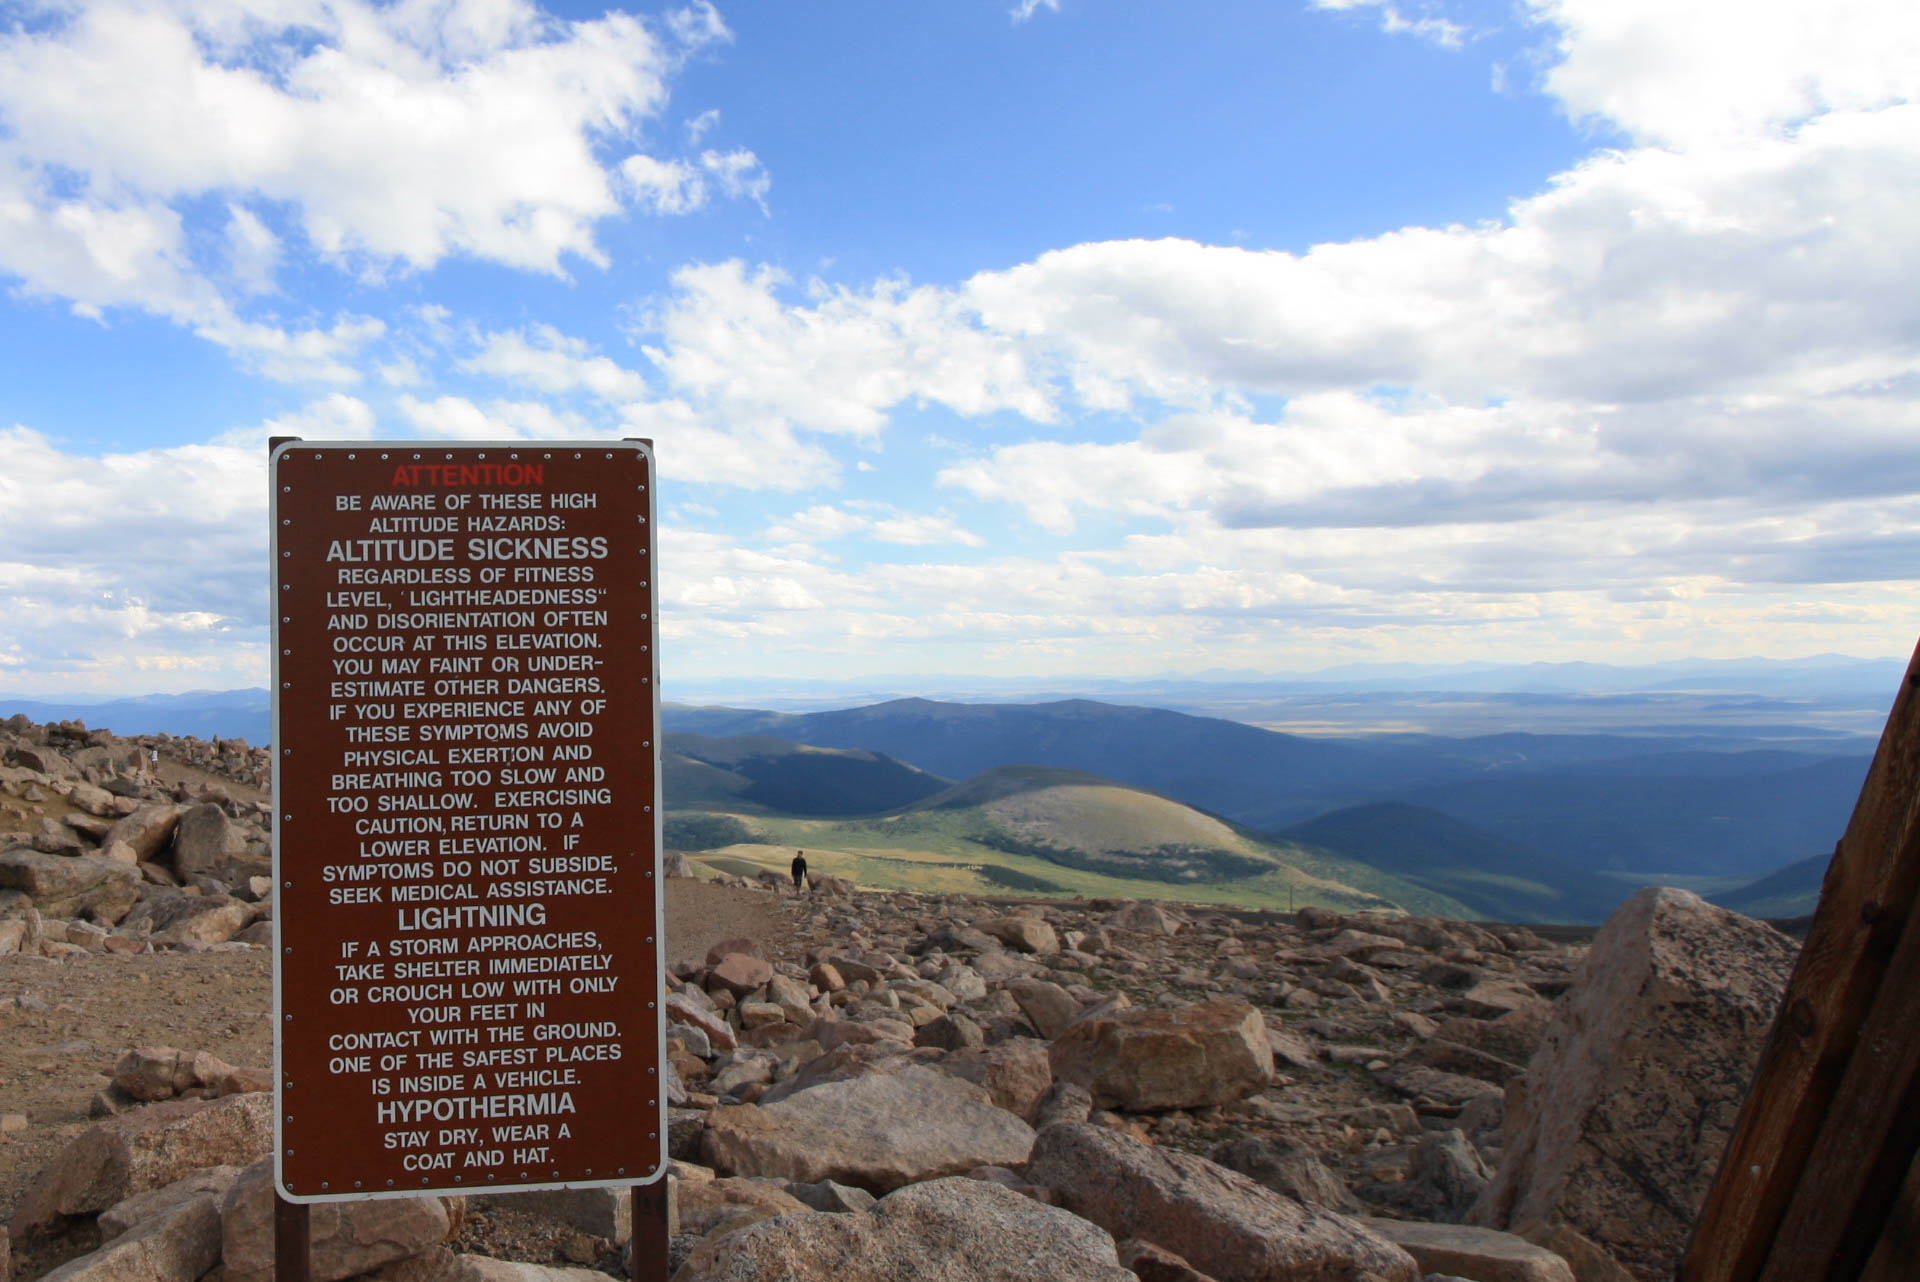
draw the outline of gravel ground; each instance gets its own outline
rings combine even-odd
[[[271,1063],[271,956],[264,948],[242,952],[95,954],[61,960],[0,955],[0,1115],[24,1115],[25,1129],[0,1133],[0,1224],[10,1218],[22,1192],[47,1162],[90,1125],[89,1104],[109,1083],[113,1064],[129,1049],[150,1045],[208,1051],[237,1066],[268,1067]],[[668,960],[703,961],[707,948],[721,939],[744,936],[758,940],[779,955],[788,951],[794,934],[790,920],[768,892],[674,878],[666,881]],[[456,1249],[534,1262],[616,1268],[612,1254],[589,1238],[544,1220],[502,1208],[474,1212],[461,1230]],[[25,1282],[58,1262],[53,1252],[38,1260],[16,1246],[15,1276]]]

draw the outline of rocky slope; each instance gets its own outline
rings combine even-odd
[[[1011,905],[971,897],[868,893],[824,879],[803,897],[770,886],[733,886],[777,923],[676,962],[669,981],[673,1255],[681,1282],[715,1279],[1381,1279],[1658,1279],[1682,1244],[1792,960],[1786,937],[1678,891],[1643,891],[1588,946],[1551,943],[1526,930],[1408,917],[1224,913],[1129,901]],[[255,968],[273,897],[263,878],[265,754],[239,746],[133,740],[10,722],[0,738],[0,786],[15,829],[0,847],[0,948],[25,966],[136,972],[173,956]],[[271,1277],[270,1100],[257,1066],[176,1042],[159,1008],[114,1056],[93,1124],[62,1136],[16,1200],[9,1229],[18,1277],[248,1280]],[[632,1218],[620,1192],[589,1188],[524,1195],[331,1203],[313,1221],[315,1278],[584,1280],[622,1272]],[[32,1119],[10,1113],[0,1133],[34,1131]],[[20,982],[0,1003],[27,1012]]]

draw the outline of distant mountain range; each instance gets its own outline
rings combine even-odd
[[[215,691],[90,699],[69,696],[51,699],[0,696],[0,718],[18,713],[40,723],[80,720],[93,729],[107,729],[124,736],[166,733],[186,737],[243,739],[257,747],[271,742],[271,697],[266,689]]]
[[[1452,817],[1499,839],[1589,871],[1661,876],[1757,877],[1830,846],[1846,823],[1871,757],[1871,743],[1854,739],[1775,749],[1717,739],[1511,734],[1459,739],[1417,735],[1330,739],[1289,735],[1216,718],[1074,700],[1035,705],[955,704],[911,698],[863,708],[803,714],[667,705],[666,728],[718,736],[757,734],[825,747],[869,749],[955,779],[1014,763],[1069,768],[1154,792],[1261,831],[1279,833],[1334,811],[1392,802]]]
[[[1871,757],[1873,739],[1790,725],[1740,734],[1724,723],[1701,735],[1667,724],[1658,735],[1580,733],[1298,735],[1224,718],[1077,698],[1037,703],[960,703],[911,698],[807,713],[665,704],[663,782],[670,818],[694,848],[752,846],[742,835],[882,850],[862,858],[914,861],[906,836],[946,843],[948,879],[1088,888],[1098,876],[1135,885],[1215,886],[1239,895],[1268,874],[1267,892],[1289,894],[1312,859],[1345,902],[1410,896],[1439,910],[1515,920],[1597,920],[1644,879],[1736,887],[1718,898],[1786,913],[1818,893],[1818,871],[1846,823]],[[18,711],[37,721],[78,719],[125,734],[162,732],[267,741],[271,701],[264,689],[92,701],[0,700],[0,717]],[[1092,814],[1219,828],[1233,839],[1137,844],[1086,819]],[[1865,687],[1884,673],[1866,661],[1836,659],[1800,668]],[[1016,823],[992,790],[1049,804]],[[1556,665],[1538,678],[1599,680]],[[1711,670],[1672,672],[1673,682],[1704,681]]]

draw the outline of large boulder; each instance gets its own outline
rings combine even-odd
[[[1177,1009],[1130,1008],[1085,1018],[1064,1032],[1050,1048],[1054,1077],[1081,1085],[1089,1091],[1096,1107],[1143,1111],[1206,1107],[1234,1102],[1265,1087],[1272,1076],[1273,1057],[1260,1011],[1240,999],[1222,999]]]
[[[1193,1154],[1150,1146],[1092,1123],[1060,1123],[1041,1130],[1025,1172],[1030,1183],[1052,1189],[1061,1205],[1117,1235],[1144,1239],[1175,1252],[1208,1275],[1237,1282],[1356,1282],[1370,1274],[1380,1282],[1412,1282],[1422,1273],[1411,1256],[1350,1219],[1267,1189],[1247,1177]]]
[[[133,1099],[145,1102],[166,1099],[193,1091],[215,1096],[271,1089],[271,1081],[264,1072],[234,1067],[206,1051],[189,1052],[169,1047],[145,1047],[127,1051],[115,1065],[112,1083]]]
[[[779,1282],[783,1279],[831,1279],[841,1282],[1138,1282],[1133,1274],[1119,1265],[1111,1235],[1085,1220],[986,1181],[946,1178],[906,1187],[880,1200],[870,1213],[853,1215],[789,1215],[767,1220],[698,1246],[674,1282]]]
[[[1514,1235],[1496,1230],[1469,1226],[1413,1221],[1365,1218],[1361,1221],[1371,1231],[1408,1251],[1429,1274],[1456,1276],[1482,1282],[1577,1282],[1575,1273],[1563,1257]]]
[[[203,1192],[147,1218],[94,1251],[44,1275],[41,1282],[194,1282],[219,1262],[223,1245],[218,1197]]]
[[[1026,1160],[1034,1134],[1023,1120],[995,1106],[987,1090],[929,1068],[914,1066],[902,1071],[817,1084],[768,1106],[723,1107],[713,1111],[702,1142],[706,1164],[733,1174],[773,1176],[805,1183],[831,1179],[882,1194],[904,1185],[991,1165],[1016,1165]]]
[[[1013,1037],[989,1047],[969,1049],[948,1054],[939,1066],[946,1073],[966,1080],[986,1089],[998,1107],[1025,1119],[1031,1119],[1039,1103],[1054,1084],[1048,1045],[1033,1038]]]
[[[23,1235],[50,1227],[62,1217],[100,1212],[133,1195],[164,1186],[200,1168],[226,1164],[243,1165],[270,1151],[272,1143],[272,1096],[262,1093],[232,1095],[217,1101],[173,1099],[130,1112],[85,1130],[38,1175],[18,1202],[12,1223],[14,1234]]]
[[[174,872],[184,879],[199,873],[232,883],[253,872],[270,871],[269,862],[257,856],[249,856],[245,831],[232,822],[220,806],[210,801],[189,807],[179,818],[172,842],[172,864]]]
[[[1569,1224],[1648,1282],[1668,1277],[1713,1177],[1786,983],[1796,950],[1791,940],[1765,924],[1710,905],[1688,891],[1650,887],[1621,906],[1597,935],[1519,1088],[1509,1092],[1502,1163],[1472,1212],[1473,1223],[1504,1229],[1527,1220]]]
[[[151,861],[168,847],[185,807],[169,803],[144,805],[115,823],[103,840],[103,847],[120,841],[133,849],[139,862]]]
[[[126,915],[138,900],[143,879],[135,867],[103,854],[59,855],[19,846],[0,854],[0,889],[15,889],[29,896],[44,916],[66,918],[86,916],[111,925]]]
[[[335,1282],[426,1252],[447,1239],[452,1223],[445,1201],[436,1195],[312,1203],[309,1212],[311,1282]],[[275,1271],[274,1236],[275,1194],[271,1156],[250,1165],[230,1188],[221,1206],[225,1282],[273,1282]]]

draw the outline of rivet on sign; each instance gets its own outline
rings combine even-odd
[[[292,888],[293,883],[290,880],[283,883],[283,888]]]
[[[288,1149],[285,1151],[285,1155],[290,1157],[294,1155],[294,1149]]]
[[[654,1075],[657,1071],[654,1067],[649,1067],[647,1071],[649,1075]],[[651,1006],[651,1002],[649,1005]]]
[[[391,1179],[387,1179],[386,1183],[388,1187],[392,1187],[395,1182]]]
[[[290,954],[293,951],[289,945],[282,950],[286,953]]]
[[[291,550],[282,552],[283,558],[290,558],[291,554]]]
[[[648,1138],[651,1140],[657,1140],[657,1133],[650,1132]]]
[[[617,1168],[616,1174],[620,1175],[624,1175],[626,1173],[625,1168]]]
[[[355,1181],[353,1186],[357,1189],[363,1186],[360,1181]]]
[[[658,1100],[649,1100],[648,1107],[650,1108],[657,1107]]]
[[[643,812],[647,813],[651,813],[651,806],[646,804],[643,808]]]
[[[282,526],[289,526],[291,523],[291,519],[282,519]]]
[[[291,590],[291,584],[282,584],[282,592]],[[291,621],[287,619],[283,619],[283,622]]]
[[[325,1181],[322,1181],[320,1187],[324,1190],[330,1187],[329,1183]]]
[[[283,1017],[287,1022],[291,1022],[293,1020],[293,1016],[290,1012]]]

